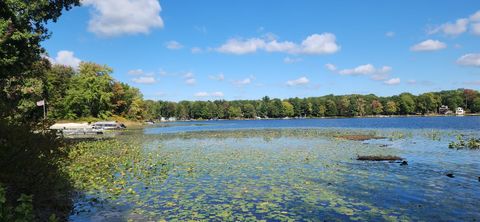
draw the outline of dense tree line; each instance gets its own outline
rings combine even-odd
[[[174,117],[184,120],[189,119],[220,119],[253,118],[259,117],[264,118],[307,117],[333,117],[337,116],[346,117],[380,115],[425,115],[438,113],[440,105],[447,105],[452,111],[458,107],[462,107],[468,112],[476,113],[480,111],[480,92],[469,89],[460,89],[437,92],[432,92],[426,93],[416,96],[409,93],[403,93],[399,95],[388,97],[379,97],[373,94],[365,95],[345,95],[341,96],[329,95],[320,97],[279,99],[272,99],[266,96],[259,100],[245,100],[227,101],[223,100],[209,101],[182,101],[178,102],[158,101],[153,101],[149,100],[145,101],[146,109],[145,117],[154,119]]]
[[[87,62],[81,63],[77,71],[69,66],[57,65],[51,65],[49,61],[44,58],[33,64],[33,71],[39,74],[34,76],[25,78],[19,78],[13,77],[8,79],[3,91],[6,95],[5,101],[9,104],[8,112],[4,112],[4,117],[8,118],[17,122],[22,121],[29,122],[38,120],[43,117],[43,110],[35,105],[38,100],[45,100],[47,105],[48,115],[49,119],[76,119],[84,117],[92,117],[105,119],[113,115],[121,116],[131,119],[143,119],[144,101],[142,95],[138,89],[121,82],[115,80],[111,75],[112,69],[105,65],[101,65]]]

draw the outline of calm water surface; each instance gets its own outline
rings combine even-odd
[[[76,221],[149,221],[170,220],[251,221],[257,220],[278,221],[294,220],[299,221],[385,221],[389,220],[424,221],[480,221],[480,151],[448,149],[448,144],[459,134],[471,137],[480,137],[480,117],[412,117],[408,118],[380,118],[231,121],[183,122],[160,125],[117,138],[121,140],[141,140],[146,153],[158,153],[171,164],[167,178],[149,185],[149,189],[144,189],[144,184],[136,185],[137,196],[106,200],[100,204],[91,204],[81,198],[77,199],[76,212],[69,220]],[[358,155],[398,155],[408,160],[408,166],[387,162],[363,162],[355,160]],[[373,134],[386,138],[364,141],[352,141],[335,138],[340,134]],[[89,193],[87,197],[97,196],[101,199],[102,193]],[[454,173],[454,178],[447,177],[446,173]]]

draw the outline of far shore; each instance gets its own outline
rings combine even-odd
[[[246,118],[224,119],[191,119],[185,120],[165,121],[153,120],[157,123],[181,122],[202,121],[216,121],[239,120],[252,120],[250,121],[259,120],[288,120],[311,119],[339,119],[362,118],[398,118],[421,117],[455,117],[476,116],[480,116],[480,113],[471,113],[473,114],[457,115],[442,115],[438,114],[420,115],[378,115],[356,116],[348,117],[342,116],[320,117],[299,117],[277,118],[263,118],[259,119],[255,118]],[[55,121],[55,123],[83,123],[101,121],[115,121],[123,123],[128,127],[131,128],[141,127],[147,125],[147,120],[132,120],[121,118],[108,118],[104,120],[100,119],[92,118],[84,118],[82,119],[77,119],[67,120],[69,119]]]

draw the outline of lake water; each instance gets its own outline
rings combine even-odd
[[[146,155],[154,153],[169,165],[160,175],[151,175],[147,181],[130,181],[130,186],[136,191],[136,195],[120,194],[120,198],[112,198],[98,190],[85,191],[86,197],[79,198],[71,221],[177,221],[194,220],[225,221],[253,221],[257,220],[276,221],[400,221],[471,221],[480,220],[480,150],[454,150],[447,147],[459,134],[468,137],[480,137],[480,117],[409,117],[401,118],[305,119],[297,120],[219,121],[186,122],[168,123],[126,133],[117,139],[127,142],[134,140],[141,144]],[[404,166],[397,162],[365,162],[356,160],[357,155],[397,155],[408,161],[408,165]],[[360,141],[340,139],[338,135],[376,135],[379,139]],[[102,204],[95,204],[85,201],[94,197],[102,200]],[[453,179],[445,175],[452,173]]]
[[[383,118],[335,118],[313,119],[299,119],[277,120],[231,120],[209,121],[202,121],[180,122],[168,123],[161,125],[169,127],[161,127],[147,128],[145,131],[146,134],[152,134],[176,132],[212,130],[229,130],[248,129],[271,128],[354,128],[385,129],[389,128],[398,129],[440,129],[463,130],[480,130],[480,116],[451,116],[447,117],[405,117]]]

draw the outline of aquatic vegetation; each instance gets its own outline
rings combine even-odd
[[[431,131],[426,131],[424,134],[426,137],[432,140],[436,141],[440,141],[441,139],[441,132],[438,130],[429,130]]]
[[[429,186],[428,180],[444,186],[448,186],[434,176],[443,175],[444,171],[434,172],[429,164],[425,169],[417,162],[408,168],[383,162],[361,162],[356,160],[358,156],[375,156],[401,160],[400,156],[411,159],[413,154],[397,147],[402,144],[417,145],[406,139],[397,139],[387,147],[381,147],[383,140],[366,142],[359,140],[338,139],[337,136],[366,135],[381,138],[392,136],[392,131],[325,129],[261,129],[263,130],[205,131],[151,135],[128,134],[115,140],[99,142],[94,145],[85,142],[74,157],[77,167],[82,166],[84,162],[93,162],[88,167],[92,172],[73,171],[81,181],[76,187],[82,187],[83,194],[77,199],[76,214],[69,219],[84,221],[93,218],[132,221],[280,221],[325,220],[372,220],[403,221],[422,220],[438,213],[428,211],[428,207],[417,208],[419,202],[425,207],[434,202],[446,203],[455,198],[448,194],[435,194],[417,199],[417,194]],[[473,209],[479,195],[470,193],[473,198],[461,208],[470,209],[467,218],[477,215]],[[150,165],[151,161],[159,161],[157,171],[153,173],[142,165]],[[423,142],[433,143],[417,132],[415,138]],[[100,157],[99,163],[94,164],[96,156]]]
[[[403,160],[403,158],[396,156],[392,156],[388,155],[390,156],[359,156],[358,155],[357,160],[364,161],[399,161]]]
[[[453,141],[449,143],[449,148],[456,149],[466,149],[464,148],[473,149],[480,149],[480,138],[464,138],[464,136],[460,135],[458,136],[457,137],[457,142]]]
[[[170,167],[162,157],[155,153],[143,153],[140,147],[133,145],[129,145],[113,140],[105,140],[107,141],[83,142],[77,144],[72,147],[69,154],[70,162],[67,166],[66,170],[74,182],[75,188],[84,193],[81,193],[87,197],[93,194],[103,194],[97,197],[93,197],[88,200],[91,202],[100,202],[106,200],[113,200],[121,198],[130,198],[134,197],[142,190],[148,189],[153,184],[157,184],[166,179]],[[82,206],[76,206],[77,210]]]
[[[338,135],[340,136],[336,136],[336,138],[350,140],[359,141],[363,141],[375,139],[385,139],[385,137],[376,136],[374,135]]]

